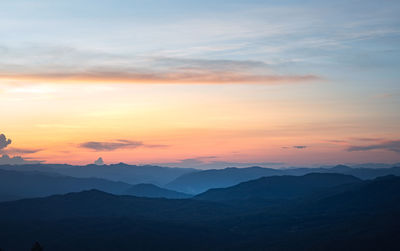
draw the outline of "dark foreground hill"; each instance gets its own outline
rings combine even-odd
[[[252,208],[241,200],[236,204],[228,205],[223,202],[186,199],[177,200],[142,198],[131,196],[117,196],[95,190],[43,198],[0,203],[0,248],[7,250],[28,250],[34,241],[39,241],[46,250],[275,250],[399,250],[400,204],[400,177],[388,176],[369,181],[360,181],[355,178],[353,183],[327,187],[324,191],[320,190],[317,197],[311,190],[289,200],[285,203],[272,205],[265,201],[264,207]],[[299,188],[294,186],[277,192],[283,196],[294,194],[288,190]],[[300,179],[304,177],[294,177],[293,183]]]
[[[128,189],[123,194],[141,197],[158,198],[180,199],[192,197],[192,195],[187,194],[159,187],[155,185],[151,184],[136,184],[138,185],[133,185]]]
[[[240,224],[242,231],[246,232],[255,247],[266,247],[270,250],[399,250],[400,244],[397,240],[400,236],[398,229],[400,225],[400,194],[396,191],[400,190],[400,177],[386,176],[369,181],[327,189],[325,195],[305,197],[303,203],[298,201],[288,206],[278,206],[253,215],[248,215],[232,221],[230,227]],[[246,241],[237,245],[245,249],[250,242]]]

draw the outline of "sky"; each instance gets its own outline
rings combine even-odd
[[[289,166],[371,162],[394,163],[400,160],[400,1],[347,0],[343,1],[238,1],[196,1],[58,0],[2,0],[0,4],[0,153],[0,163],[31,163],[35,162],[81,164],[93,163],[100,156],[105,163],[154,164],[177,166],[243,166],[255,164],[265,166]]]

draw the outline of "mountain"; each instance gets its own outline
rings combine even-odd
[[[62,175],[80,178],[101,178],[116,181],[120,181],[132,184],[149,183],[159,185],[164,185],[184,174],[197,171],[197,170],[189,168],[176,168],[164,167],[149,165],[138,166],[134,165],[129,165],[122,163],[117,164],[105,165],[94,165],[94,164],[83,166],[77,166],[62,164],[38,164],[16,165],[0,165],[0,169],[20,171],[36,171],[63,174]]]
[[[159,198],[180,199],[192,197],[192,195],[187,194],[167,189],[159,187],[155,185],[151,184],[138,184],[132,186],[124,192],[124,194],[129,195],[137,196],[140,197]]]
[[[100,190],[112,193],[120,194],[131,187],[131,185],[123,182],[118,182],[95,178],[77,178],[64,176],[52,173],[34,172],[26,172],[3,170],[0,169],[0,201],[13,200],[25,198],[49,196],[55,194],[62,194],[77,191],[81,191],[89,189],[100,189]]]
[[[342,172],[345,174],[353,175],[362,179],[372,179],[383,176],[392,175],[400,176],[400,166],[394,166],[396,167],[386,168],[351,168],[346,171]]]
[[[351,165],[351,168],[369,168],[373,169],[384,168],[399,167],[400,165],[400,163],[394,163],[390,164],[384,163],[360,163],[362,164],[357,164]]]
[[[392,210],[400,210],[400,193],[394,191],[400,191],[400,177],[392,175],[380,177],[375,179],[357,183],[350,186],[338,187],[332,191],[328,190],[314,203],[312,203],[307,207],[321,210],[339,212],[348,210],[350,206],[355,211],[363,210],[366,212],[369,210],[374,210],[378,209],[383,210],[386,208],[390,208]]]
[[[77,166],[62,164],[37,164],[15,165],[0,165],[0,169],[20,171],[36,171],[63,175],[80,178],[98,178],[135,184],[148,183],[185,193],[192,194],[197,194],[205,191],[211,188],[221,188],[231,186],[246,181],[263,177],[278,175],[304,175],[308,173],[341,173],[351,175],[363,179],[370,179],[391,174],[396,175],[400,175],[400,167],[383,168],[389,166],[386,164],[369,164],[359,165],[352,167],[341,165],[332,167],[310,168],[293,168],[277,169],[256,167],[242,168],[232,168],[205,170],[199,170],[188,168],[175,168],[147,165],[139,166],[120,163],[109,165],[95,165]]]
[[[352,167],[344,165],[337,165],[332,167],[310,168],[292,168],[282,169],[285,174],[290,175],[302,175],[313,172],[317,173],[340,173],[350,175],[357,177],[361,179],[373,179],[382,176],[391,175],[395,175],[400,176],[400,166],[386,167],[377,168],[376,166],[384,166],[378,164],[374,165],[370,164],[364,164],[368,167],[362,167],[362,165],[357,165]]]
[[[400,176],[400,167],[382,168],[354,168],[343,165],[338,165],[333,167],[309,168],[293,168],[275,169],[258,167],[240,168],[234,168],[216,169],[200,171],[184,174],[167,184],[165,187],[178,191],[194,194],[202,193],[211,188],[222,188],[232,186],[243,182],[262,177],[266,177],[278,175],[292,175],[299,176],[311,173],[339,173],[354,176],[361,179],[371,179],[382,176],[389,175],[396,175]]]
[[[130,196],[119,196],[93,190],[35,199],[27,199],[0,203],[0,223],[1,227],[0,248],[7,250],[27,250],[36,240],[47,250],[213,250],[288,250],[398,250],[400,246],[398,241],[400,222],[400,177],[388,176],[366,181],[360,181],[351,177],[331,177],[325,191],[321,190],[318,196],[305,195],[304,200],[293,199],[285,203],[262,209],[249,207],[239,202],[236,207],[213,202],[188,199],[173,199],[145,198]],[[324,175],[308,175],[297,179],[307,180],[319,188],[327,181]],[[345,179],[357,181],[351,185],[346,185]],[[297,189],[304,186],[296,185],[290,189]],[[329,185],[344,184],[334,187]]]
[[[104,192],[96,189],[80,191],[61,195],[53,195],[48,197],[5,202],[0,203],[0,219],[5,220],[13,219],[56,220],[65,218],[84,217],[122,217],[172,221],[189,220],[194,221],[214,218],[221,213],[225,214],[230,211],[229,207],[215,203],[192,200],[153,198],[149,198],[124,195],[117,195]]]
[[[216,236],[221,237],[214,228],[208,228],[206,223],[234,215],[234,211],[228,207],[213,203],[191,200],[176,200],[148,198],[129,196],[118,196],[95,190],[79,192],[34,199],[27,199],[16,201],[0,203],[0,223],[1,227],[0,242],[0,249],[9,250],[28,250],[34,241],[39,241],[45,250],[184,250],[207,249],[212,243],[207,243]]]
[[[211,189],[194,197],[196,199],[215,201],[246,200],[284,200],[302,197],[316,193],[330,187],[333,187],[345,184],[359,183],[361,180],[353,176],[340,174],[320,173],[312,173],[301,176],[279,176],[265,177],[241,183],[232,187]]]
[[[398,192],[400,188],[400,177],[390,175],[372,180],[364,181],[353,184],[329,188],[318,196],[312,196],[287,205],[267,209],[263,212],[244,216],[237,220],[233,220],[225,227],[233,227],[239,223],[241,231],[248,231],[252,236],[249,241],[245,241],[237,246],[239,249],[247,247],[250,241],[255,247],[263,247],[268,246],[268,250],[396,250],[400,248],[398,227],[400,227],[400,196]]]
[[[211,188],[218,188],[231,186],[237,184],[241,182],[250,180],[265,176],[280,175],[284,173],[278,169],[265,168],[257,167],[250,167],[248,168],[234,168],[216,169],[200,171],[186,174],[183,175],[166,185],[166,187],[174,190],[183,192],[187,193],[196,194],[203,192]]]

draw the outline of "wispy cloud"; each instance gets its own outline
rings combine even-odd
[[[164,148],[169,147],[169,145],[161,144],[144,144],[143,147],[152,148]]]
[[[307,82],[318,80],[322,77],[311,73],[305,74],[276,73],[267,63],[257,60],[211,59],[185,57],[187,58],[155,56],[138,57],[134,54],[122,55],[117,53],[84,51],[72,48],[56,47],[47,49],[40,47],[26,48],[6,48],[4,57],[0,59],[0,79],[11,81],[32,82],[50,81],[55,82],[110,82],[142,84],[155,83],[162,84],[166,83],[187,84],[273,84]],[[23,57],[17,57],[23,53]]]
[[[167,145],[157,144],[144,144],[143,142],[139,141],[135,141],[122,139],[118,139],[118,140],[106,142],[91,141],[82,143],[78,146],[85,148],[97,151],[112,151],[122,149],[143,147],[154,148],[159,148],[168,147]]]
[[[19,74],[0,74],[0,78],[6,79],[19,80],[42,81],[80,82],[115,82],[122,83],[145,84],[153,83],[158,84],[239,84],[271,84],[294,83],[314,81],[320,79],[318,76],[312,75],[256,75],[240,72],[211,72],[202,70],[190,69],[186,69],[168,72],[137,72],[136,70],[126,71],[119,71],[94,69],[84,72],[75,72],[69,73],[65,72],[47,73]]]
[[[347,141],[345,140],[324,140],[323,142],[333,143],[334,144],[338,144],[347,143]]]
[[[366,145],[358,146],[351,146],[346,150],[351,151],[361,151],[380,150],[384,150],[391,151],[395,152],[400,153],[400,140],[396,140],[394,141],[387,141],[377,144]]]
[[[295,145],[297,146],[293,146],[293,148],[298,149],[304,149],[308,147],[309,146],[301,145]]]
[[[351,140],[360,141],[369,142],[373,142],[382,141],[383,139],[384,138],[372,137],[355,137],[351,138]]]
[[[291,147],[287,146],[280,147],[283,149],[291,149],[289,148],[298,149],[304,149],[308,147],[309,146],[301,145],[296,145]]]
[[[13,154],[31,154],[36,153],[43,150],[44,149],[40,149],[24,148],[15,148],[11,147],[6,149],[0,150],[0,153]]]
[[[97,151],[112,151],[123,148],[136,148],[144,145],[143,144],[143,143],[139,141],[121,140],[115,140],[117,141],[109,142],[101,142],[93,141],[85,142],[80,145],[81,147],[91,149]]]

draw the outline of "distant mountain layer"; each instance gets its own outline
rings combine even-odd
[[[278,175],[282,174],[282,171],[278,169],[274,169],[257,167],[251,167],[247,168],[234,168],[218,169],[207,170],[185,174],[179,177],[170,183],[166,185],[166,187],[174,190],[188,193],[197,194],[205,191],[211,188],[216,188],[232,186],[241,182],[250,180],[265,176],[269,176]]]
[[[349,175],[324,173],[313,173],[302,176],[279,176],[265,177],[241,183],[232,187],[211,189],[194,197],[197,199],[215,201],[244,200],[253,200],[257,199],[264,200],[271,200],[290,199],[297,198],[324,190],[324,189],[341,185],[358,183],[362,180]]]
[[[99,166],[95,165],[79,166],[52,164],[43,164],[14,166],[6,165],[0,166],[0,169],[4,169],[18,171],[34,171],[43,172],[54,175],[61,175],[82,178],[97,178],[115,181],[120,181],[131,184],[140,184],[144,183],[157,185],[157,186],[189,194],[198,194],[206,191],[212,188],[222,188],[232,186],[242,182],[264,177],[280,175],[294,175],[298,176],[310,173],[340,173],[354,176],[363,179],[372,179],[380,176],[389,175],[400,175],[400,167],[384,168],[353,168],[342,165],[332,167],[318,168],[297,168],[277,169],[256,167],[242,168],[231,168],[207,170],[200,170],[181,168],[172,168],[148,165],[142,166],[128,165],[121,163],[113,165],[103,165]],[[382,166],[378,164],[368,164],[368,166]],[[8,196],[0,191],[0,196]]]
[[[139,197],[160,198],[179,199],[192,197],[192,195],[187,194],[159,187],[155,185],[151,184],[138,184],[132,186],[124,192],[124,194],[129,195],[137,196]]]
[[[1,227],[0,248],[7,250],[28,250],[36,240],[47,250],[265,250],[267,246],[269,250],[399,250],[400,204],[400,177],[388,176],[366,181],[362,181],[348,176],[322,175],[313,174],[300,177],[277,177],[291,181],[280,186],[272,180],[260,179],[252,182],[266,195],[273,186],[274,193],[290,198],[286,203],[271,205],[256,196],[253,199],[264,203],[264,208],[251,208],[240,200],[234,205],[224,204],[225,198],[220,202],[185,199],[176,200],[143,198],[131,196],[118,196],[94,190],[36,199],[29,199],[0,203],[0,223]],[[302,189],[307,186],[321,188],[317,197],[312,190]],[[268,184],[265,188],[258,183]],[[301,195],[296,191],[301,189]]]
[[[192,197],[192,195],[182,193],[167,189],[162,188],[152,184],[143,184],[133,185],[121,182],[117,182],[103,179],[93,178],[77,178],[51,173],[33,171],[29,172],[2,170],[0,168],[0,201],[6,201],[26,198],[41,197],[57,194],[63,194],[73,192],[77,192],[90,189],[96,189],[110,193],[131,195],[142,197],[175,198],[185,198]]]
[[[301,168],[277,169],[256,167],[242,168],[232,168],[207,170],[183,174],[165,186],[165,187],[178,191],[194,194],[198,194],[206,191],[212,188],[222,188],[232,186],[243,182],[262,177],[266,177],[280,175],[304,175],[310,173],[340,173],[354,176],[361,179],[372,179],[380,176],[391,175],[400,175],[400,167],[384,168],[352,168],[343,165],[339,165],[331,168]]]
[[[124,182],[132,184],[149,183],[163,186],[183,174],[197,171],[195,169],[185,168],[174,168],[146,165],[143,166],[129,165],[122,163],[118,164],[106,165],[93,165],[79,166],[55,164],[43,164],[21,165],[0,165],[0,169],[20,171],[35,171],[55,173],[61,174],[67,176],[82,178],[92,178],[92,177]]]
[[[81,191],[91,189],[97,189],[111,193],[121,194],[132,186],[131,185],[123,182],[116,182],[103,179],[93,178],[77,178],[48,173],[36,172],[21,172],[5,170],[0,170],[0,201],[12,200],[25,198],[49,196],[55,194],[62,194]]]
[[[389,175],[395,175],[400,176],[400,164],[389,168],[374,168],[358,167],[360,166],[355,167],[351,167],[344,165],[338,165],[333,167],[327,168],[301,168],[283,169],[287,175],[301,175],[312,172],[329,173],[339,173],[351,175],[357,177],[361,179],[373,179],[377,177]],[[369,165],[372,166],[372,164]]]

